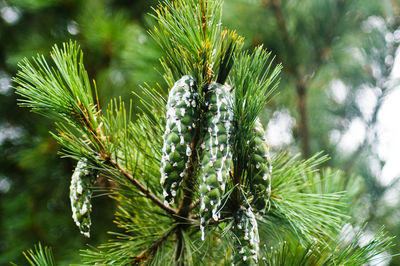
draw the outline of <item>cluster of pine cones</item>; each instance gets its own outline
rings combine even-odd
[[[199,161],[200,225],[203,241],[205,237],[204,227],[212,220],[217,221],[220,217],[222,198],[232,173],[232,137],[235,119],[233,112],[233,104],[231,86],[215,83],[210,84],[204,94],[204,104],[200,104],[198,91],[195,80],[189,76],[184,76],[174,84],[169,93],[166,116],[166,128],[163,137],[164,142],[161,161],[161,183],[166,204],[173,204],[181,184],[187,174],[188,167],[192,163],[192,155],[195,151],[199,156]],[[235,215],[233,228],[238,256],[233,257],[235,261],[251,259],[257,261],[258,245],[258,231],[254,213],[265,213],[268,205],[270,192],[271,166],[268,151],[268,146],[265,140],[265,131],[257,118],[254,129],[254,137],[247,143],[251,148],[248,173],[252,175],[249,184],[251,196],[249,206],[240,208]],[[194,148],[193,141],[196,127],[200,127],[200,145]]]

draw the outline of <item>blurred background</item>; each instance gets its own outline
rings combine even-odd
[[[224,24],[246,38],[246,49],[262,44],[276,56],[276,62],[282,62],[284,69],[278,95],[268,104],[262,116],[262,120],[267,129],[267,138],[275,151],[287,150],[294,154],[301,152],[304,159],[322,150],[332,158],[325,166],[341,169],[347,175],[347,181],[357,185],[357,200],[351,212],[356,223],[368,222],[367,230],[371,232],[384,225],[391,235],[400,236],[400,185],[398,181],[400,174],[400,58],[397,54],[400,41],[400,0],[226,0],[224,6]],[[17,64],[22,58],[43,54],[47,57],[52,46],[72,39],[79,43],[85,54],[85,64],[91,78],[95,78],[103,106],[114,97],[130,98],[132,90],[140,94],[140,83],[160,84],[166,89],[157,69],[161,69],[158,60],[161,52],[145,31],[153,24],[148,14],[158,1],[100,0],[0,0],[0,264],[11,262],[25,264],[21,252],[39,241],[53,247],[55,256],[60,265],[79,262],[79,249],[106,241],[106,231],[114,230],[112,220],[114,206],[107,196],[97,195],[94,200],[93,237],[88,240],[81,236],[71,218],[69,195],[69,185],[74,163],[57,155],[59,148],[48,132],[54,128],[52,122],[17,106],[17,97],[14,92],[11,79],[18,69]],[[400,253],[400,237],[396,237],[397,246],[390,250],[392,254]],[[400,257],[395,257],[385,264],[400,265]]]

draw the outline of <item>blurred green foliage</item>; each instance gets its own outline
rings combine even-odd
[[[113,204],[105,197],[96,198],[94,204],[94,237],[88,241],[82,238],[72,222],[68,192],[73,166],[70,160],[60,160],[56,153],[58,148],[48,132],[54,127],[50,121],[28,113],[26,109],[17,108],[15,94],[9,89],[10,79],[15,74],[17,62],[24,57],[32,57],[38,53],[47,54],[53,44],[73,39],[78,41],[85,53],[85,65],[91,78],[95,77],[103,105],[116,96],[129,97],[131,90],[140,93],[139,84],[163,82],[154,67],[160,67],[158,59],[161,52],[145,31],[152,23],[146,15],[157,1],[101,0],[0,0],[0,264],[12,261],[22,265],[23,257],[21,252],[33,246],[37,241],[53,247],[57,262],[78,262],[77,251],[86,243],[95,244],[105,238],[105,231],[112,227]],[[332,158],[329,165],[343,170],[351,183],[356,175],[365,186],[361,201],[364,208],[353,212],[357,221],[369,221],[371,228],[385,223],[393,236],[400,233],[400,219],[394,219],[393,211],[398,208],[385,208],[376,212],[388,187],[381,186],[371,166],[371,158],[383,165],[376,153],[376,116],[384,98],[393,88],[395,84],[388,82],[399,40],[389,38],[400,26],[399,2],[395,0],[348,0],[226,0],[224,8],[225,23],[246,37],[246,45],[250,47],[263,43],[277,58],[276,62],[283,62],[284,71],[279,89],[280,95],[274,98],[263,116],[264,124],[287,111],[296,121],[291,132],[294,142],[276,148],[287,148],[294,152],[302,151],[307,155],[324,149]],[[366,129],[365,137],[355,149],[344,151],[338,144],[352,122],[360,119]],[[362,92],[372,89],[378,103],[372,107],[372,115],[365,115],[357,100]],[[339,100],[333,91],[342,85],[346,88],[344,98]],[[396,257],[392,261],[393,265],[400,263]]]
[[[57,154],[59,148],[48,132],[54,129],[52,123],[17,106],[16,96],[8,86],[17,69],[17,62],[25,57],[29,58],[39,53],[47,54],[54,43],[60,44],[70,39],[77,40],[85,54],[85,65],[91,78],[95,78],[101,95],[101,104],[107,104],[110,99],[117,95],[128,97],[133,90],[138,91],[139,85],[146,81],[152,84],[163,81],[153,68],[157,65],[160,52],[148,36],[143,26],[145,22],[144,14],[150,11],[150,7],[156,1],[56,0],[16,0],[12,1],[0,1],[0,165],[0,265],[11,261],[21,265],[25,263],[21,252],[31,247],[39,241],[54,247],[56,260],[62,263],[79,262],[78,252],[86,243],[95,244],[103,242],[107,231],[113,228],[112,217],[114,210],[113,203],[106,197],[95,197],[94,218],[96,222],[93,228],[94,236],[89,240],[84,239],[79,233],[71,217],[69,194],[70,177],[73,169],[73,162],[69,160],[61,160]],[[100,182],[98,186],[99,193],[107,189],[107,182]]]
[[[236,0],[225,2],[225,21],[244,35],[253,37],[247,39],[247,45],[251,47],[261,43],[275,54],[284,67],[279,90],[281,94],[270,103],[271,110],[266,110],[264,124],[273,118],[279,118],[282,113],[288,113],[296,122],[290,130],[294,141],[274,148],[286,148],[295,152],[301,151],[304,157],[319,151],[323,150],[333,158],[326,164],[344,171],[350,183],[357,176],[362,177],[361,187],[364,192],[358,196],[362,203],[353,209],[354,219],[359,222],[368,221],[370,230],[374,231],[382,224],[390,226],[390,232],[398,236],[400,219],[397,213],[383,199],[397,181],[385,186],[379,180],[385,162],[380,159],[377,153],[378,134],[377,117],[383,102],[398,84],[391,76],[394,61],[400,39],[400,2],[396,0],[371,1],[316,0],[293,1],[287,0]],[[351,145],[343,146],[349,128],[355,123],[361,126],[365,132],[364,136],[353,137]],[[372,102],[362,102],[366,94],[372,95]],[[400,262],[398,257],[394,257],[391,263],[397,266]],[[396,245],[394,253],[399,253],[399,238]]]

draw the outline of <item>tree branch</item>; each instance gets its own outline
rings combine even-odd
[[[176,227],[173,227],[172,229],[168,231],[155,242],[151,246],[150,248],[140,254],[139,256],[135,257],[131,264],[134,265],[141,262],[149,256],[153,256],[161,244],[168,239],[168,238],[176,229]]]
[[[195,200],[197,201],[192,202],[192,203],[189,208],[189,211],[191,211],[200,203],[200,199]]]
[[[157,196],[152,193],[142,184],[136,179],[125,169],[120,165],[114,160],[114,159],[110,158],[108,160],[112,167],[113,167],[119,170],[127,179],[129,181],[139,189],[145,196],[151,200],[162,209],[166,211],[169,214],[173,216],[177,215],[177,211],[174,209],[164,204],[162,200],[160,200]]]

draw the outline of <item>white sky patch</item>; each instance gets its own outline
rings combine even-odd
[[[400,42],[400,29],[397,29],[399,30],[394,31],[393,35],[395,43],[396,42]]]
[[[360,110],[363,115],[363,116],[366,121],[370,121],[372,117],[373,113],[373,111],[377,103],[378,96],[377,94],[379,93],[378,90],[372,88],[364,87],[356,92],[356,98],[355,96],[356,103]]]
[[[331,91],[333,100],[339,104],[345,103],[344,102],[348,94],[348,90],[344,83],[340,80],[336,79],[331,82]]]
[[[1,126],[0,124],[0,146],[5,140],[9,139],[14,140],[20,137],[23,133],[23,129],[19,127],[14,127],[10,125],[6,124],[2,124]]]
[[[359,229],[358,227],[354,228],[351,224],[348,223],[344,225],[340,233],[340,237],[339,238],[345,243],[349,243],[353,240],[357,233],[357,232]]]
[[[378,124],[377,128],[378,132],[378,154],[381,160],[386,161],[382,171],[382,175],[380,181],[383,184],[389,184],[396,177],[400,177],[400,86],[387,96],[384,101],[378,115]]]
[[[400,202],[400,194],[399,192],[400,188],[400,184],[398,184],[394,186],[386,191],[383,197],[383,201],[384,201],[386,206],[391,207],[397,207]]]
[[[400,57],[398,56],[399,54],[399,49],[397,49],[396,54],[396,56],[394,62],[393,68],[391,73],[390,76],[392,79],[396,79],[400,78]],[[400,32],[399,30],[399,34],[400,36]]]
[[[390,259],[388,259],[388,255],[390,255],[386,252],[384,252],[384,253],[377,255],[371,258],[371,263],[370,263],[366,265],[382,266],[389,265]],[[362,248],[363,247],[365,246],[372,241],[374,237],[374,233],[373,233],[369,231],[363,231],[363,233],[364,234],[360,235],[360,238],[358,242]]]
[[[138,41],[140,44],[144,44],[146,42],[147,38],[145,34],[139,34],[138,37]]]
[[[79,27],[78,23],[74,21],[70,21],[67,26],[67,28],[68,32],[72,35],[77,35],[79,32]]]
[[[282,146],[287,145],[293,142],[292,130],[296,123],[295,118],[291,117],[288,110],[282,110],[274,112],[273,117],[269,122],[267,128],[267,138],[269,143],[274,147],[278,148]]]
[[[11,90],[10,85],[11,87],[11,77],[4,72],[2,71],[0,71],[0,94],[6,94]]]
[[[7,193],[11,187],[11,180],[9,178],[2,176],[0,176],[0,193]]]
[[[371,261],[372,264],[370,265],[379,266],[386,266],[390,264],[390,254],[386,251],[374,257],[373,258]]]
[[[386,96],[378,114],[377,121],[378,140],[377,149],[379,158],[385,162],[379,181],[382,185],[389,185],[395,178],[400,177],[400,86],[397,86],[393,91]],[[400,80],[400,62],[399,49],[397,49],[392,71],[390,75],[391,79],[390,82],[392,85],[399,84]],[[385,195],[386,200],[392,198],[395,193],[399,194],[400,186],[395,187],[387,192],[392,195],[388,197]],[[395,39],[400,39],[400,31],[398,30],[393,34]],[[396,203],[400,203],[398,199],[396,199]]]
[[[393,64],[394,63],[394,59],[392,55],[387,55],[385,58],[385,64],[389,66]]]
[[[373,29],[377,29],[383,32],[386,31],[386,25],[385,21],[382,17],[376,16],[370,16],[362,25],[362,30],[367,33],[370,33]]]
[[[9,24],[13,24],[17,23],[20,17],[20,10],[15,7],[11,7],[7,6],[0,9],[0,14],[4,21]]]
[[[340,141],[341,135],[340,131],[336,129],[335,129],[331,131],[330,130],[329,135],[330,143],[335,145]]]
[[[123,73],[117,69],[113,69],[109,71],[109,76],[111,81],[112,79],[114,83],[117,84],[123,84],[125,80]]]
[[[368,157],[368,166],[373,175],[377,177],[381,175],[382,169],[381,164],[379,160],[376,156],[372,156],[372,155]]]
[[[345,152],[352,152],[356,150],[363,141],[366,133],[365,124],[360,118],[354,118],[356,119],[352,120],[347,131],[343,134],[341,139],[339,143],[339,149]]]
[[[364,230],[361,228],[357,226],[355,227],[348,223],[348,224],[344,225],[340,233],[339,239],[340,239],[345,243],[351,243],[358,234],[359,236],[358,244],[362,247],[363,247],[369,243],[374,238],[374,234],[371,232]],[[385,252],[372,258],[371,259],[371,264],[367,264],[365,265],[383,266],[388,265],[390,261],[391,260],[387,258],[389,253]],[[359,234],[360,230],[362,230],[362,234]]]
[[[375,63],[372,63],[368,66],[370,66],[372,72],[372,76],[376,79],[378,80],[382,79],[382,71],[379,65]],[[376,52],[377,55],[380,52]]]

